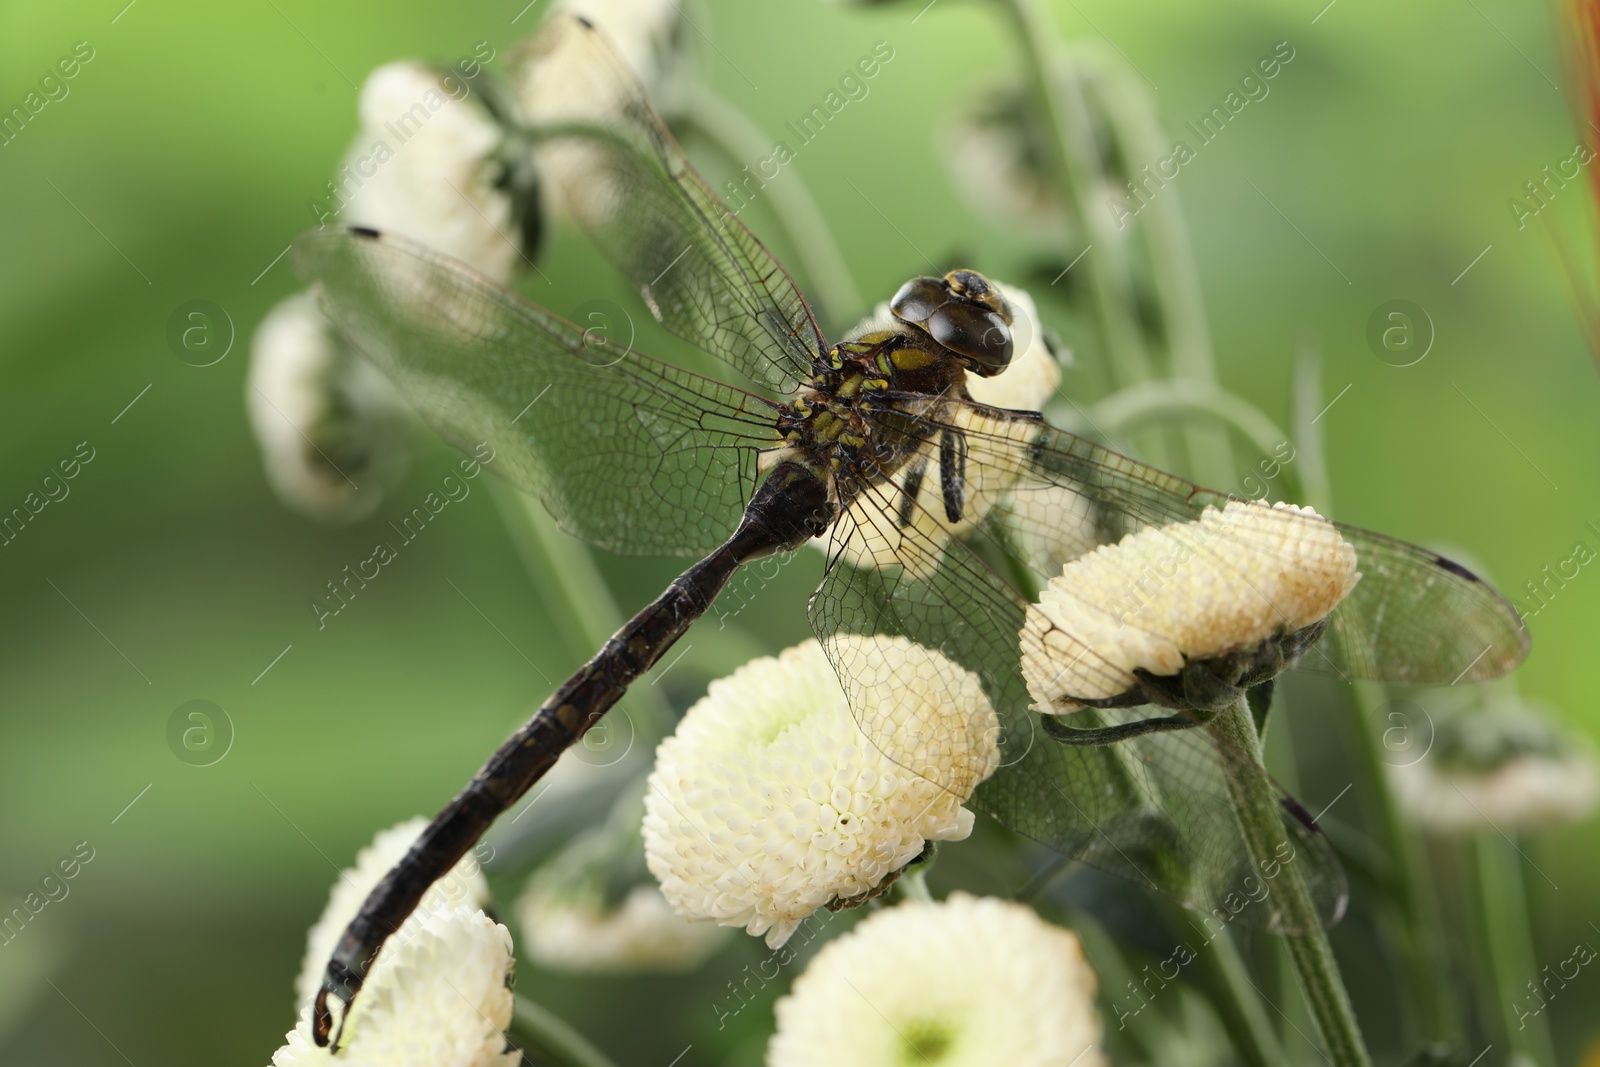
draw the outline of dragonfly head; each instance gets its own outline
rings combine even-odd
[[[903,285],[890,303],[891,312],[900,320],[923,330],[937,343],[960,359],[967,368],[984,377],[995,375],[1006,369],[1013,355],[1012,316],[1011,309],[995,285],[979,273],[964,269],[950,272],[942,278],[917,277]]]

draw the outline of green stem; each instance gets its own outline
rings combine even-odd
[[[1275,891],[1285,927],[1296,932],[1282,938],[1301,988],[1334,1067],[1370,1067],[1371,1061],[1363,1043],[1355,1016],[1314,901],[1297,864],[1280,862],[1282,849],[1287,842],[1275,789],[1261,764],[1260,742],[1248,704],[1243,698],[1214,717],[1209,728],[1246,757],[1249,763],[1229,763],[1227,769],[1228,789],[1255,867],[1261,871],[1276,870]]]
[[[549,1062],[555,1067],[616,1067],[615,1063],[566,1022],[540,1005],[524,997],[516,997],[511,1030],[525,1048],[538,1054],[542,1062]]]
[[[1037,112],[1050,131],[1046,139],[1049,169],[1058,187],[1060,200],[1077,232],[1084,235],[1089,247],[1083,261],[1112,369],[1125,375],[1124,383],[1152,378],[1153,370],[1139,330],[1122,237],[1117,234],[1108,211],[1095,209],[1089,202],[1099,176],[1094,169],[1101,156],[1093,135],[1088,107],[1078,78],[1057,76],[1058,39],[1035,0],[995,0],[1012,28],[1023,61],[1024,73]]]
[[[1150,266],[1150,273],[1168,347],[1168,372],[1175,378],[1214,384],[1216,375],[1200,282],[1176,188],[1165,190],[1139,213],[1145,218],[1141,230]],[[1169,154],[1172,146],[1161,127],[1153,101],[1142,86],[1133,84],[1132,72],[1115,71],[1117,83],[1102,93],[1102,107],[1123,148],[1123,159],[1154,161]],[[1192,476],[1203,482],[1231,477],[1233,459],[1227,438],[1210,427],[1189,427],[1186,434],[1193,466]]]
[[[1224,928],[1208,938],[1195,954],[1207,979],[1213,1004],[1241,1060],[1249,1067],[1280,1067],[1288,1061],[1281,1042],[1268,1016],[1259,991],[1250,979],[1247,966],[1234,941],[1232,930]],[[1189,911],[1165,902],[1162,907],[1169,927],[1178,932],[1194,928]]]
[[[833,322],[843,322],[843,317],[857,315],[865,310],[847,263],[831,235],[825,218],[801,177],[790,171],[761,183],[760,193],[767,198],[773,214],[795,251],[810,287]],[[737,181],[739,169],[771,155],[774,142],[749,116],[705,86],[693,86],[677,117],[708,140],[730,163]]]
[[[907,901],[929,904],[936,902],[927,884],[927,864],[920,864],[901,874],[897,880],[897,886]]]
[[[1449,983],[1440,977],[1448,973],[1447,938],[1430,869],[1416,836],[1404,822],[1394,800],[1382,754],[1390,750],[1385,738],[1392,724],[1384,715],[1384,691],[1378,684],[1357,682],[1346,706],[1351,713],[1351,754],[1360,797],[1370,806],[1380,845],[1390,859],[1389,924],[1407,980],[1403,985],[1420,1011],[1421,1042],[1460,1047],[1467,1036]],[[1323,410],[1320,353],[1313,343],[1304,340],[1298,348],[1294,370],[1292,414],[1299,479],[1305,502],[1330,519],[1333,512],[1331,480],[1326,467],[1324,440],[1315,420]]]
[[[1510,1049],[1538,1067],[1552,1067],[1556,1062],[1544,1004],[1553,991],[1540,986],[1541,977],[1530,935],[1527,918],[1529,914],[1520,856],[1502,840],[1480,831],[1471,842],[1476,885],[1476,908],[1488,957],[1488,972],[1496,1003],[1490,1013],[1500,1020]]]

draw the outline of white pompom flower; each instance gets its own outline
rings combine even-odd
[[[1559,730],[1551,714],[1519,700],[1440,717],[1431,745],[1421,760],[1389,767],[1389,778],[1401,808],[1417,825],[1445,835],[1479,831],[1527,831],[1579,822],[1592,814],[1600,800],[1600,770],[1590,745]]]
[[[1082,701],[1115,698],[1135,688],[1137,668],[1158,676],[1178,675],[1188,661],[1209,659],[1252,648],[1281,635],[1305,629],[1325,619],[1358,581],[1355,552],[1333,525],[1309,508],[1230,501],[1223,509],[1208,507],[1197,520],[1146,528],[1066,563],[1027,611],[1020,637],[1023,673],[1036,711],[1053,714],[1079,709]]]
[[[317,922],[310,928],[302,967],[295,983],[297,1009],[309,1007],[322,983],[325,967],[345,928],[356,915],[369,893],[389,870],[400,861],[425,828],[428,820],[418,817],[379,832],[370,844],[358,853],[354,867],[342,870],[330,893],[329,900]],[[377,960],[381,962],[393,947],[404,944],[429,915],[483,907],[490,897],[487,882],[471,853],[429,889],[413,913],[385,945]],[[358,1004],[367,998],[364,992]]]
[[[776,1006],[777,1030],[767,1049],[766,1067],[902,1067],[911,1063],[950,1067],[1103,1067],[1106,1061],[1099,1048],[1102,1025],[1093,1005],[1098,981],[1075,934],[1046,922],[1022,904],[956,893],[943,903],[907,903],[872,914],[847,934],[827,944]]]
[[[675,912],[656,885],[636,884],[617,905],[608,907],[600,893],[577,893],[533,881],[517,903],[524,955],[533,963],[554,971],[590,974],[677,973],[693,971],[724,943],[728,930],[706,922],[691,922]]]
[[[749,663],[712,685],[658,749],[656,767],[649,779],[644,830],[647,861],[669,901],[685,917],[744,927],[776,949],[817,907],[864,898],[919,855],[929,840],[959,840],[971,833],[974,815],[961,805],[998,764],[997,718],[976,676],[933,651],[900,637],[841,635],[832,639],[827,653],[815,640]],[[876,668],[878,674],[856,673],[863,705],[878,708],[882,750],[859,729],[829,663],[829,656]]]
[[[409,459],[414,419],[393,385],[382,374],[351,350],[320,311],[314,293],[304,292],[285,298],[266,315],[253,336],[245,402],[250,424],[262,453],[267,479],[280,500],[292,509],[318,521],[333,524],[356,521],[370,514],[402,473]]]
[[[504,1035],[514,1012],[512,942],[508,930],[475,908],[451,908],[408,920],[409,935],[384,947],[342,1027],[339,1050],[317,1046],[312,1038],[310,1010],[303,1011],[299,1023],[272,1059],[276,1067],[515,1067],[523,1054],[509,1047]]]
[[[531,189],[518,189],[516,181],[508,181],[507,160],[500,157],[506,142],[505,130],[465,80],[414,61],[396,61],[374,69],[362,86],[358,106],[362,125],[339,170],[335,185],[344,221],[407,236],[462,261],[502,284],[510,281],[526,263],[539,210]]]

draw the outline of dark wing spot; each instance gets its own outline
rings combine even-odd
[[[1481,582],[1481,578],[1460,564],[1443,556],[1438,556],[1435,561],[1440,567],[1462,578],[1475,583]]]
[[[1279,798],[1281,806],[1300,823],[1313,832],[1322,833],[1321,829],[1313,815],[1294,797],[1285,795]]]
[[[575,16],[577,22],[586,29],[593,30],[594,28],[594,24],[588,17],[581,15]]]
[[[355,236],[374,240],[379,239],[381,235],[378,230],[369,227],[357,225],[353,225],[349,227],[349,232]]]

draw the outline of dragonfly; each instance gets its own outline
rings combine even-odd
[[[426,247],[364,227],[305,234],[293,250],[297,270],[318,288],[326,315],[448,442],[465,449],[491,444],[498,473],[540,500],[566,532],[616,554],[693,556],[698,560],[622,627],[497,750],[371,894],[336,946],[314,1006],[313,1034],[328,1044],[336,999],[347,1014],[379,949],[438,879],[685,633],[743,564],[814,544],[827,549],[824,575],[807,609],[864,735],[891,759],[964,795],[970,784],[943,780],[929,738],[909,737],[866,697],[889,667],[842,634],[906,637],[978,676],[992,715],[1000,768],[972,793],[969,803],[1023,836],[1223,919],[1279,921],[1251,888],[1262,882],[1228,801],[1226,774],[1261,773],[1259,761],[1200,728],[1196,714],[1149,718],[1150,686],[1076,713],[1091,729],[1068,728],[1034,710],[1019,664],[1019,634],[1035,594],[1072,559],[1148,527],[1187,523],[1234,500],[1047,424],[1040,414],[977,402],[972,383],[1005,375],[1022,334],[1037,330],[986,276],[968,269],[906,282],[881,315],[830,343],[794,280],[694,170],[631,73],[587,20],[561,15],[539,31],[526,58],[542,174],[566,213],[630,281],[664,329],[716,360],[740,385],[655,359],[551,313]],[[1280,665],[1345,677],[1417,685],[1490,680],[1515,668],[1530,645],[1519,613],[1484,580],[1433,551],[1339,523],[1364,575],[1316,632],[1294,635]],[[1303,807],[1282,793],[1285,841],[1302,863],[1322,922],[1336,922],[1347,897],[1338,859]],[[1099,662],[1087,635],[1068,635],[1084,664]],[[1226,545],[1197,542],[1194,550],[1228,567]],[[1239,669],[1220,683],[1243,688],[1255,680]]]

